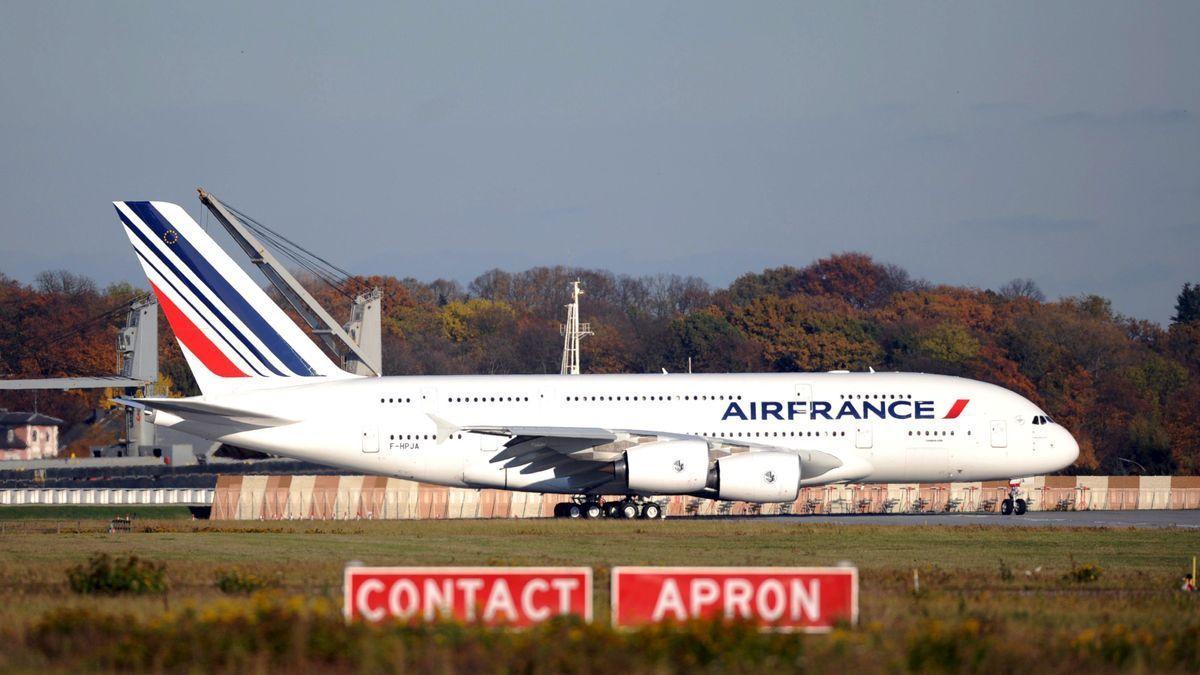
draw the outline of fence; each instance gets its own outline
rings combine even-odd
[[[212,505],[212,518],[242,520],[529,518],[552,516],[554,505],[570,499],[562,495],[442,487],[377,476],[286,476],[222,475],[214,488],[147,488],[127,489],[93,488],[0,489],[0,506],[41,505]],[[669,516],[889,513],[995,512],[1008,494],[1007,482],[968,483],[837,485],[803,488],[795,501],[783,504],[755,504],[676,496],[656,498]],[[1026,478],[1021,489],[1031,511],[1163,509],[1200,509],[1200,477],[1051,477]]]
[[[216,490],[212,488],[138,488],[134,489],[106,488],[77,489],[71,488],[55,488],[33,489],[22,488],[18,489],[0,489],[0,506],[47,505],[178,505],[203,506],[212,504]]]

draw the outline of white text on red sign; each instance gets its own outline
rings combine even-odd
[[[577,615],[590,622],[592,589],[590,568],[549,568],[515,567],[511,568],[401,567],[376,568],[364,567],[348,567],[345,574],[344,603],[346,618],[376,622],[385,620],[412,621],[452,620],[521,627],[531,625],[564,614]]]
[[[784,568],[617,567],[612,572],[612,616],[614,626],[633,626],[664,621],[680,622],[697,619],[743,620],[778,629],[816,631],[830,630],[838,621],[855,622],[857,618],[857,570],[853,568]]]

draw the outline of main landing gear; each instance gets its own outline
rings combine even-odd
[[[583,519],[613,518],[630,520],[635,519],[657,519],[665,517],[660,504],[638,497],[631,496],[620,500],[603,501],[593,496],[576,496],[572,501],[554,505],[554,518]]]
[[[1022,515],[1026,513],[1028,506],[1026,500],[1018,498],[1016,499],[1009,498],[1002,501],[1000,507],[1000,513],[1003,515]]]

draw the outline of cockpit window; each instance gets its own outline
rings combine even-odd
[[[1033,424],[1038,425],[1050,424],[1054,423],[1052,419],[1047,416],[1043,415],[1038,415],[1033,418]]]

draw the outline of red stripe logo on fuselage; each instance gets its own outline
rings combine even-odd
[[[955,419],[961,414],[969,402],[969,399],[958,399],[953,405],[950,410],[944,418],[945,419]]]

